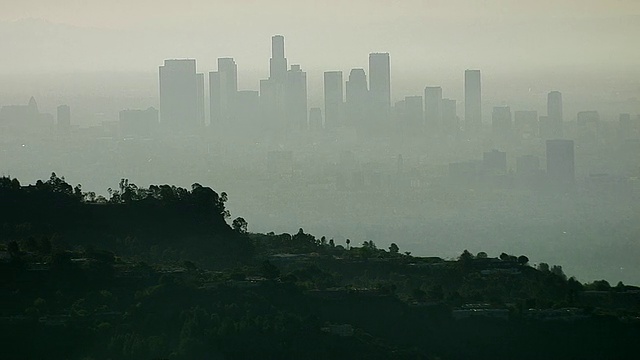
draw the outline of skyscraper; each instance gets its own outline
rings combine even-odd
[[[287,127],[291,129],[308,129],[307,110],[307,81],[306,72],[302,71],[300,65],[291,65],[291,69],[287,73],[285,88],[285,110],[287,121]]]
[[[237,80],[237,66],[233,58],[218,58],[218,72],[209,72],[210,102],[210,124],[231,123],[235,117],[234,111],[236,108],[235,103],[238,89]]]
[[[575,180],[574,149],[574,144],[573,140],[555,139],[546,141],[546,151],[547,175],[551,183],[554,188],[565,188],[573,184]]]
[[[347,123],[357,127],[361,127],[366,123],[370,100],[366,75],[364,69],[358,68],[350,70],[349,78],[346,84],[346,108]]]
[[[442,111],[441,107],[442,99],[442,87],[433,87],[427,86],[424,90],[424,101],[425,123],[428,128],[433,129],[441,126],[442,120]]]
[[[469,131],[476,132],[481,128],[482,124],[481,92],[481,75],[480,70],[465,70],[465,131]]]
[[[196,61],[193,59],[175,59],[171,60],[165,60],[163,65],[159,67],[160,111],[160,117],[163,127],[175,131],[191,131],[197,128],[199,124],[198,107],[198,81],[196,73]]]
[[[285,55],[284,36],[280,35],[273,35],[272,38],[272,55],[270,61],[270,79],[272,79],[280,82],[284,82],[286,78],[287,69],[288,65]]]
[[[562,138],[563,134],[563,109],[562,94],[558,91],[552,91],[548,93],[547,102],[547,120],[550,127],[550,131],[555,138]]]
[[[391,104],[390,66],[390,60],[389,53],[371,53],[369,56],[370,92],[372,116],[379,121],[385,121],[389,119]]]
[[[325,128],[334,128],[342,125],[344,97],[343,86],[343,75],[341,71],[328,71],[324,73],[324,82],[325,124]]]
[[[514,115],[515,131],[519,139],[532,139],[537,136],[539,127],[538,122],[538,115],[537,111],[515,111]]]

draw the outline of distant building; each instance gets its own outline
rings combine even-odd
[[[261,114],[260,113],[260,106],[259,91],[242,90],[244,91],[237,91],[235,97],[234,106],[235,104],[235,109],[233,112],[235,121],[234,124],[245,129],[256,129],[258,126]]]
[[[547,115],[549,123],[550,128],[549,130],[554,138],[563,138],[563,105],[562,94],[558,91],[552,91],[548,93],[547,102]]]
[[[218,124],[228,124],[232,123],[235,117],[236,104],[238,88],[237,81],[237,66],[233,58],[217,58],[218,71],[209,73],[210,105],[210,124],[214,126]]]
[[[597,142],[600,124],[600,117],[598,111],[582,111],[577,114],[576,133],[576,139],[579,143],[586,144],[594,144]]]
[[[481,90],[481,75],[480,70],[465,70],[465,82],[464,86],[465,92],[465,131],[470,132],[476,132],[481,128],[482,124]]]
[[[575,168],[574,145],[573,140],[555,139],[546,141],[546,154],[547,176],[552,186],[556,188],[565,188],[572,185],[575,181]]]
[[[507,161],[506,152],[499,151],[494,149],[493,151],[483,153],[483,169],[490,173],[495,173],[502,174],[506,173],[507,167]]]
[[[441,105],[442,127],[445,134],[452,136],[454,136],[458,134],[460,128],[459,119],[457,115],[457,105],[456,100],[450,99],[442,99]]]
[[[492,132],[495,140],[503,141],[511,139],[512,129],[512,116],[511,111],[509,106],[500,106],[498,107],[494,107],[492,113]]]
[[[291,69],[287,73],[285,88],[285,110],[287,121],[287,127],[291,129],[297,129],[306,130],[308,127],[308,121],[307,117],[308,113],[307,94],[307,81],[306,72],[302,71],[300,65],[291,65]]]
[[[442,111],[441,107],[442,99],[442,87],[433,87],[427,86],[424,90],[424,102],[425,124],[429,129],[436,129],[442,125]]]
[[[423,96],[407,96],[404,100],[404,107],[405,105],[404,114],[404,119],[406,123],[409,127],[414,129],[422,127],[424,123],[423,100]]]
[[[349,78],[346,84],[346,108],[347,122],[354,126],[359,127],[363,126],[367,123],[370,100],[366,74],[364,69],[359,68],[350,70]]]
[[[342,125],[343,119],[344,102],[343,79],[343,75],[341,71],[328,71],[324,73],[324,83],[325,127],[330,128],[334,128]]]
[[[119,121],[120,135],[123,137],[144,137],[152,135],[157,128],[159,123],[158,114],[158,110],[152,107],[145,110],[123,110],[119,112]]]
[[[377,121],[385,122],[390,118],[391,102],[391,90],[390,67],[390,58],[389,53],[371,53],[369,56],[370,91],[370,93],[372,116]]]
[[[172,60],[165,60],[164,65],[159,67],[160,91],[160,117],[162,125],[167,129],[174,131],[193,131],[199,127],[200,123],[200,103],[197,97],[205,92],[198,89],[198,85],[203,84],[198,79],[196,72],[196,61],[193,59],[176,59]]]
[[[538,120],[538,115],[537,111],[515,111],[514,116],[514,123],[515,133],[518,139],[532,139],[538,136],[539,125]]]

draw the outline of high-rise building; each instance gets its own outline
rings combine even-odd
[[[391,107],[391,94],[390,71],[390,58],[389,53],[372,53],[369,55],[370,93],[372,116],[378,121],[385,121],[389,119]]]
[[[558,91],[552,91],[548,93],[547,100],[547,117],[548,125],[550,128],[548,132],[552,133],[554,138],[563,138],[563,109],[562,94]]]
[[[284,82],[286,78],[288,64],[285,55],[284,36],[280,35],[273,35],[272,38],[272,55],[270,61],[270,76],[269,78],[280,82]]]
[[[291,69],[287,73],[287,77],[285,87],[285,110],[287,121],[287,127],[294,129],[302,129],[306,130],[308,127],[307,114],[307,81],[306,72],[302,71],[300,65],[291,65]]]
[[[197,93],[196,91],[197,103],[197,126],[202,128],[205,124],[205,90],[204,92],[205,86],[205,77],[204,73],[197,73],[196,75]]]
[[[458,135],[460,128],[459,119],[457,115],[457,104],[456,100],[446,98],[441,100],[441,106],[442,128],[445,134],[452,136]]]
[[[334,128],[342,125],[344,106],[343,75],[341,71],[328,71],[324,73],[324,81],[325,127],[330,128]]]
[[[237,66],[233,58],[220,58],[217,60],[218,66],[218,71],[209,73],[210,103],[210,122],[212,125],[224,123],[229,123],[233,122],[235,116],[234,111],[236,107],[235,103],[238,90],[237,79]]]
[[[481,128],[482,124],[481,90],[481,75],[480,70],[465,70],[465,82],[464,86],[465,90],[465,131],[477,132]]]
[[[160,117],[162,125],[167,129],[174,131],[192,131],[197,128],[199,124],[198,97],[200,93],[198,89],[198,77],[196,73],[196,61],[193,59],[174,59],[172,60],[165,60],[163,65],[159,67],[160,109]]]
[[[482,162],[484,170],[489,173],[497,173],[502,174],[506,173],[507,167],[507,160],[506,153],[495,149],[491,151],[483,153],[483,162]]]
[[[69,131],[71,123],[71,116],[70,107],[67,105],[61,105],[57,107],[57,126],[59,131],[63,133],[67,133]]]
[[[433,87],[427,86],[424,90],[424,101],[425,123],[428,128],[434,129],[440,127],[442,124],[442,112],[441,108],[442,98],[442,87]]]
[[[404,106],[405,120],[408,126],[414,129],[422,127],[423,123],[424,116],[423,107],[423,96],[407,96],[404,100]]]
[[[358,68],[350,70],[349,78],[346,82],[346,109],[347,123],[357,127],[364,126],[366,123],[370,100],[366,75],[364,69]]]
[[[573,184],[575,180],[575,169],[574,146],[574,140],[556,139],[551,140],[546,140],[546,154],[547,176],[551,184],[555,188],[564,188]]]

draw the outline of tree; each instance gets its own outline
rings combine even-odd
[[[485,252],[478,252],[476,256],[476,258],[480,259],[484,259],[488,258],[488,254]]]
[[[265,260],[262,265],[261,270],[262,275],[266,278],[269,279],[275,279],[280,276],[280,271],[277,267],[267,260]]]
[[[10,242],[9,242],[7,247],[7,251],[12,259],[15,259],[19,257],[20,255],[20,249],[18,244],[16,241],[12,241]]]
[[[504,253],[501,253],[499,258],[503,261],[509,261],[510,259],[510,255],[507,254],[503,252]]]
[[[346,239],[347,249],[351,248],[350,247],[350,243],[351,243],[350,239]]]
[[[548,264],[546,263],[541,263],[537,265],[537,270],[543,272],[549,272],[550,270],[550,268]]]
[[[247,231],[248,224],[246,220],[242,217],[238,217],[232,221],[232,227],[236,232],[241,233],[246,233]]]
[[[459,261],[466,262],[464,261],[469,261],[473,259],[473,255],[467,250],[465,249],[461,255],[459,257]]]
[[[398,254],[399,250],[399,248],[396,243],[391,243],[389,250],[391,254]]]
[[[526,265],[529,261],[528,257],[524,255],[522,255],[518,257],[517,260],[520,265]]]

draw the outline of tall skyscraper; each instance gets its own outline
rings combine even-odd
[[[167,129],[175,131],[191,131],[197,128],[199,124],[198,107],[198,96],[200,93],[198,89],[198,80],[196,72],[196,61],[193,59],[175,59],[171,60],[165,60],[163,65],[159,67],[160,109],[160,117],[162,125]]]
[[[211,125],[232,122],[235,117],[234,112],[236,108],[235,103],[238,91],[237,78],[237,66],[233,58],[218,58],[218,71],[209,73],[210,101],[210,121]]]
[[[302,71],[300,65],[291,65],[291,69],[286,73],[287,77],[285,87],[285,109],[287,121],[287,127],[291,129],[302,129],[304,130],[308,128],[307,111],[307,81],[306,72]]]
[[[342,125],[344,106],[343,75],[341,71],[328,71],[324,73],[324,80],[325,126],[327,128],[335,128]]]
[[[197,93],[196,91],[197,103],[197,126],[202,128],[205,124],[205,90],[204,92],[205,86],[205,77],[204,73],[197,73],[196,75]]]
[[[574,144],[573,140],[555,139],[546,141],[546,150],[547,176],[554,188],[565,188],[573,184],[575,180],[575,169]]]
[[[437,128],[441,126],[442,120],[442,112],[441,108],[442,98],[442,87],[433,87],[427,86],[424,90],[424,101],[425,123],[428,128],[432,129]]]
[[[481,75],[480,70],[465,70],[465,82],[464,86],[465,90],[465,131],[477,132],[481,128],[482,124],[481,92]]]
[[[363,126],[366,124],[370,101],[367,79],[364,69],[358,68],[350,70],[349,78],[346,84],[346,110],[347,123],[357,127]]]
[[[69,131],[71,123],[71,116],[70,107],[67,105],[61,105],[57,107],[57,126],[59,131],[63,133],[67,133]]]
[[[371,53],[369,56],[370,92],[372,116],[379,121],[385,121],[389,119],[391,106],[391,94],[390,71],[390,60],[389,53]]]
[[[547,120],[550,127],[550,131],[555,138],[563,138],[563,109],[562,94],[558,91],[552,91],[548,93],[547,102]]]
[[[270,78],[277,81],[284,82],[286,78],[287,69],[288,65],[285,55],[284,36],[280,35],[272,36],[272,55],[270,61]]]

